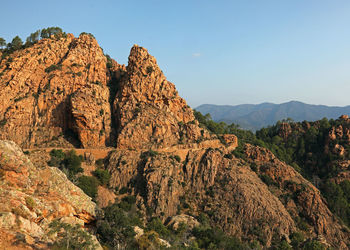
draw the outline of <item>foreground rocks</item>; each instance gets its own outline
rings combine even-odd
[[[302,231],[311,238],[322,238],[329,245],[346,249],[349,236],[349,232],[329,210],[318,189],[305,179],[291,167],[276,159],[272,153],[265,149],[248,145],[246,151],[249,160],[245,161],[235,158],[224,146],[214,149],[189,149],[185,161],[178,161],[175,153],[147,151],[141,154],[131,151],[120,151],[112,153],[109,159],[108,167],[112,175],[110,186],[119,189],[128,187],[133,194],[137,196],[138,206],[143,207],[145,211],[153,211],[156,216],[162,218],[164,222],[180,213],[198,216],[203,213],[209,215],[211,224],[229,234],[239,236],[242,240],[247,241],[258,239],[262,245],[270,246],[277,239],[290,241],[289,236],[294,232]],[[263,175],[270,177],[274,184],[264,182]],[[307,229],[300,227],[300,220],[306,221]]]
[[[51,243],[56,239],[48,237],[49,225],[52,221],[57,220],[66,223],[84,225],[91,223],[96,219],[96,204],[81,190],[68,180],[66,176],[59,169],[45,166],[38,167],[34,166],[15,143],[10,141],[0,141],[0,172],[1,176],[0,185],[0,227],[2,238],[8,238],[6,242],[0,242],[0,246],[9,246],[13,243],[25,244],[28,248],[47,245]]]

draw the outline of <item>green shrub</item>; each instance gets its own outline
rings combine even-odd
[[[228,236],[223,233],[220,229],[215,229],[208,227],[196,227],[192,230],[192,234],[196,237],[196,241],[200,249],[250,249],[245,245],[241,243],[238,239],[232,236]]]
[[[110,173],[106,170],[98,169],[94,171],[93,170],[93,175],[98,179],[101,185],[106,185],[108,184],[111,177]]]
[[[104,159],[98,159],[98,161],[97,159],[95,163],[98,168],[102,168],[104,165]]]
[[[45,72],[48,73],[49,73],[55,70],[61,70],[62,66],[63,65],[56,65],[54,64],[50,66],[45,69]]]
[[[159,153],[157,151],[153,151],[151,148],[150,150],[142,153],[141,157],[145,159],[149,158],[150,157],[154,157],[158,155]]]
[[[110,69],[113,67],[113,62],[110,56],[108,55],[106,55],[107,62],[106,65],[107,68]]]
[[[147,66],[146,70],[147,74],[149,74],[150,75],[154,70],[152,66]]]
[[[124,201],[130,204],[135,204],[136,200],[136,197],[131,195],[125,197],[124,198],[123,196],[122,201]]]
[[[53,249],[85,249],[89,250],[96,249],[96,246],[91,235],[81,228],[79,224],[73,225],[66,223],[59,222],[56,220],[49,224],[50,230],[48,235],[57,234],[55,241],[53,244]]]
[[[83,160],[82,156],[77,156],[75,150],[71,150],[65,153],[64,161],[64,165],[72,174],[76,174],[84,171],[83,170],[81,167],[81,164]]]
[[[7,119],[2,119],[4,120],[0,120],[0,127],[6,126],[4,125],[7,123]]]
[[[48,163],[49,166],[53,166],[56,167],[61,168],[62,161],[64,160],[65,155],[63,151],[61,150],[52,149],[50,153],[51,158]]]
[[[96,198],[98,185],[99,185],[99,182],[97,178],[93,176],[81,176],[78,178],[78,182],[77,186],[81,188],[84,192],[85,193],[92,198]]]
[[[92,33],[82,32],[82,34],[81,32],[79,36],[83,35],[87,35],[90,36],[90,37],[95,39],[94,35]]]
[[[125,187],[123,187],[119,190],[119,194],[124,194],[128,192],[129,192],[129,188]]]
[[[326,249],[324,245],[321,243],[315,240],[313,240],[308,242],[304,245],[303,250],[324,250]]]
[[[304,237],[303,233],[299,232],[293,232],[290,236],[291,241],[291,245],[292,245],[294,249],[299,249],[304,240]]]
[[[75,150],[71,150],[67,152],[62,152],[64,151],[60,150],[53,149],[50,153],[51,158],[48,163],[49,166],[52,166],[60,168],[62,170],[66,169],[68,172],[68,178],[71,178],[70,179],[78,173],[79,173],[83,172],[83,168],[81,168],[81,164],[83,160],[82,156],[77,156]]]
[[[36,202],[32,199],[34,198],[32,198],[28,196],[28,197],[25,198],[25,201],[28,208],[32,210],[36,205]]]
[[[270,176],[263,174],[259,176],[262,181],[267,185],[269,186],[273,185],[277,185],[277,184]]]
[[[132,226],[141,226],[142,224],[139,215],[135,212],[135,208],[129,211],[126,211],[120,208],[120,204],[115,203],[115,204],[109,206],[104,209],[104,220],[98,224],[97,228],[97,232],[100,241],[107,246],[112,249],[117,249],[117,247],[123,249],[137,249],[137,247],[133,247],[135,233]]]
[[[150,231],[154,231],[158,233],[160,235],[164,237],[166,237],[170,235],[170,233],[168,229],[163,225],[162,221],[158,218],[152,218],[150,222],[147,225],[147,230]]]
[[[177,162],[181,162],[181,159],[179,155],[175,155],[174,158]]]

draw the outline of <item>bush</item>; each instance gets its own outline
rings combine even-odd
[[[157,233],[153,231],[150,231],[143,234],[143,235],[136,240],[138,248],[139,249],[162,249],[161,246],[158,233]]]
[[[110,173],[106,170],[98,169],[94,171],[93,174],[99,181],[101,185],[106,185],[108,184],[111,177]]]
[[[192,234],[197,238],[196,240],[197,242],[199,247],[205,249],[250,249],[239,241],[237,238],[231,236],[227,236],[219,229],[215,229],[208,227],[196,227],[192,230]]]
[[[149,151],[143,152],[141,156],[143,159],[148,159],[146,158],[152,157],[152,158],[158,155],[159,153],[157,151],[153,151],[151,148]]]
[[[48,163],[49,166],[52,166],[60,168],[65,156],[64,152],[61,150],[52,149],[50,153],[51,158]]]
[[[147,66],[146,71],[148,72],[146,73],[150,75],[154,70],[152,66]]]
[[[135,204],[136,202],[136,197],[131,195],[127,196],[126,196],[122,198],[122,201],[127,202],[129,204]]]
[[[126,187],[122,187],[119,191],[119,194],[124,194],[128,192],[130,190]]]
[[[7,120],[5,119],[1,120],[0,121],[0,127],[6,126],[5,125],[7,122]]]
[[[49,226],[51,229],[48,235],[57,234],[56,240],[53,244],[54,249],[96,249],[96,246],[91,235],[82,229],[80,225],[76,224],[77,225],[72,225],[65,223],[59,222],[56,220],[49,224]]]
[[[163,225],[162,221],[158,218],[152,218],[150,222],[148,223],[147,228],[148,231],[154,231],[158,233],[160,235],[164,237],[166,237],[170,235],[170,233],[168,229]]]
[[[277,184],[270,176],[263,174],[259,176],[262,181],[267,185],[269,186],[274,185],[278,186],[277,185]]]
[[[52,71],[60,69],[59,70],[62,68],[62,65],[56,65],[54,64],[50,66],[45,69],[45,72],[48,73],[52,72]]]
[[[138,215],[134,213],[134,209],[128,212],[120,208],[120,204],[115,203],[115,204],[109,206],[104,209],[104,220],[98,224],[97,229],[97,233],[101,242],[109,247],[113,249],[119,248],[124,249],[138,249],[132,247],[134,243],[134,239],[135,233],[132,226],[141,226],[141,221]]]
[[[81,188],[84,192],[86,194],[92,198],[96,198],[98,185],[99,185],[99,182],[96,177],[92,176],[82,176],[78,178],[78,182],[77,186]]]
[[[304,245],[303,249],[306,250],[324,250],[326,249],[324,245],[321,243],[315,240],[313,240],[308,242]]]
[[[181,162],[181,159],[179,155],[175,155],[174,158],[177,162]]]
[[[97,160],[96,160],[95,164],[98,168],[102,168],[104,165],[104,159],[99,159]]]
[[[75,150],[71,150],[67,152],[66,151],[65,156],[63,161],[65,168],[67,168],[68,169],[70,173],[74,174],[74,175],[78,173],[83,172],[83,169],[81,168],[81,164],[83,160],[82,156],[77,156]]]
[[[94,35],[92,33],[82,32],[82,34],[81,32],[79,36],[83,35],[87,35],[90,36],[90,37],[95,39]]]
[[[32,198],[28,196],[28,197],[25,198],[26,204],[28,208],[32,210],[36,205],[36,203]]]
[[[299,248],[303,242],[304,240],[304,235],[300,232],[294,232],[290,235],[291,241],[291,245],[292,245],[294,249],[299,249]]]

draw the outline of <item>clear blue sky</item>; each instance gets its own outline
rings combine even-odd
[[[155,57],[169,80],[176,84],[180,94],[193,107],[206,103],[219,104],[233,104],[271,102],[278,103],[296,100],[313,104],[338,105],[350,105],[350,0],[242,0],[238,1],[210,0],[171,0],[95,1],[86,0],[54,1],[43,0],[27,1],[1,1],[0,34],[8,42],[17,34],[24,40],[32,32],[38,29],[53,26],[58,26],[68,33],[78,36],[82,31],[94,34],[104,51],[119,62],[125,64],[132,44],[138,44],[147,48]]]

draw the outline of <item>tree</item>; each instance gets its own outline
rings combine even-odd
[[[49,38],[53,35],[57,38],[58,38],[65,35],[65,34],[62,30],[61,28],[57,27],[49,27],[45,29],[42,29],[40,34],[41,38]]]
[[[30,34],[28,38],[27,36],[26,43],[27,44],[33,44],[37,42],[39,40],[40,36],[40,30],[38,30],[35,32]]]
[[[99,182],[97,178],[93,176],[81,176],[78,178],[78,182],[77,186],[81,188],[84,192],[85,193],[92,198],[96,198],[98,189]]]
[[[49,235],[57,233],[57,237],[53,245],[55,249],[90,249],[88,250],[96,249],[96,244],[95,244],[91,235],[81,228],[81,226],[77,224],[76,225],[72,225],[55,220],[49,224],[50,229]]]
[[[10,44],[9,42],[9,49],[13,50],[17,50],[21,48],[23,44],[23,43],[22,39],[18,36],[16,36],[16,38],[15,36]]]
[[[4,38],[0,37],[0,47],[2,48],[6,46],[6,42]]]

